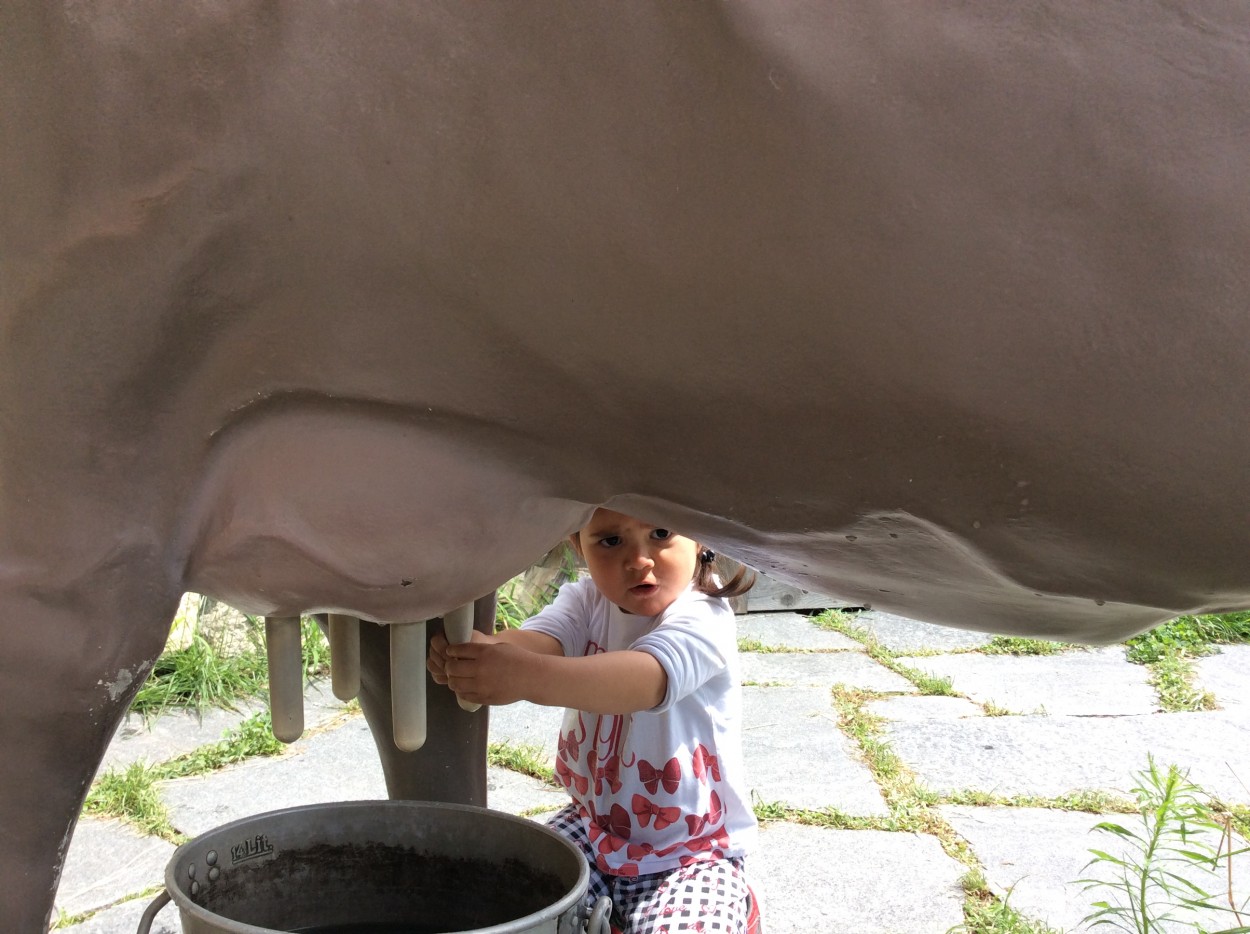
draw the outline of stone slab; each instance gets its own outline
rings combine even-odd
[[[852,932],[856,934],[944,934],[963,921],[960,880],[965,868],[944,853],[935,837],[903,833],[837,830],[786,823],[769,823],[761,827],[758,848],[747,859],[747,871],[762,903],[762,925],[767,934],[813,934],[817,932]]]
[[[1111,821],[1133,831],[1141,828],[1139,816],[1122,814],[1099,815],[1040,809],[950,806],[939,808],[942,815],[969,844],[983,867],[991,890],[1024,915],[1070,933],[1104,929],[1081,923],[1093,911],[1092,902],[1099,899],[1123,906],[1123,898],[1115,889],[1101,886],[1087,891],[1075,881],[1082,878],[1115,879],[1107,867],[1087,865],[1092,857],[1091,846],[1121,857],[1131,852],[1115,834],[1093,831],[1099,821]],[[1173,869],[1208,892],[1226,892],[1218,875],[1199,873],[1173,865]],[[1231,920],[1215,912],[1177,913],[1179,917],[1202,923],[1207,931],[1229,926]],[[1193,932],[1192,924],[1161,924],[1159,932]],[[1215,847],[1219,840],[1211,834],[1210,845]]]
[[[558,750],[558,735],[565,712],[565,708],[545,707],[522,701],[513,704],[491,708],[488,734],[490,742],[505,742],[515,746],[527,746],[540,749],[549,764],[553,764]]]
[[[324,802],[387,798],[377,751],[363,717],[354,717],[336,728],[302,738],[277,757],[255,759],[210,774],[158,783],[158,792],[169,809],[174,827],[191,838],[228,822],[272,810]]]
[[[983,710],[979,706],[964,698],[941,696],[903,696],[876,700],[865,705],[866,712],[890,720],[923,721],[938,719],[954,719],[984,716]]]
[[[122,769],[137,761],[156,763],[172,759],[221,740],[224,734],[255,713],[268,707],[263,699],[238,703],[237,709],[208,708],[201,712],[191,710],[169,709],[157,716],[146,718],[133,712],[126,715],[107,748],[97,774],[112,769]],[[305,729],[314,729],[344,712],[348,706],[332,694],[328,679],[319,679],[309,683],[305,689]]]
[[[1236,711],[1250,716],[1250,645],[1223,645],[1219,654],[1195,660],[1195,680],[1198,686],[1213,693],[1221,707],[1229,711]]]
[[[869,770],[859,759],[855,745],[838,730],[829,690],[803,687],[774,688],[744,687],[744,752],[746,777],[752,793],[766,803],[779,801],[796,808],[813,809],[832,807],[853,816],[888,816],[888,809]]]
[[[884,734],[893,749],[928,788],[943,792],[971,789],[1005,795],[1033,795],[1056,797],[1076,790],[1099,789],[1130,797],[1135,775],[1146,768],[1148,752],[1161,765],[1175,764],[1191,771],[1191,780],[1229,803],[1250,803],[1250,723],[1221,712],[1144,715],[1136,717],[995,717],[887,723]]]
[[[884,646],[894,652],[912,652],[923,650],[949,651],[976,648],[989,643],[993,638],[990,634],[936,625],[876,610],[857,613],[849,618],[854,624],[868,631]]]
[[[487,775],[487,807],[516,815],[541,807],[550,813],[569,804],[569,796],[563,789],[548,784],[536,778],[499,767],[489,767]],[[537,816],[535,820],[544,821],[546,816]]]
[[[56,910],[72,916],[99,909],[115,902],[126,894],[140,892],[163,881],[165,868],[175,849],[173,845],[159,838],[146,835],[121,821],[82,818],[77,825],[67,855],[55,902]]]
[[[1145,667],[1127,662],[1123,647],[1114,646],[1095,650],[1067,652],[1051,656],[1025,656],[966,654],[898,658],[900,663],[935,676],[949,678],[955,691],[978,703],[991,702],[1014,713],[1086,716],[1115,716],[1147,714],[1160,709],[1156,693],[1148,682],[1149,672]]]
[[[55,934],[135,934],[141,917],[155,896],[134,899],[99,912],[81,923],[56,930]],[[183,934],[179,913],[175,905],[169,904],[161,909],[152,923],[149,934]]]
[[[121,770],[138,761],[144,761],[152,764],[168,760],[221,740],[224,734],[252,714],[249,709],[229,710],[210,708],[201,714],[186,710],[169,710],[156,717],[146,718],[134,713],[128,713],[115,733],[97,771],[97,775],[112,769]]]
[[[814,624],[809,617],[794,612],[754,613],[737,619],[737,631],[740,638],[753,639],[771,648],[817,650],[838,650],[863,648],[860,643],[840,633],[827,630]]]
[[[917,688],[910,681],[874,661],[861,652],[811,653],[739,653],[741,681],[765,684],[774,683],[829,687],[838,684],[851,688],[888,693],[917,693]]]

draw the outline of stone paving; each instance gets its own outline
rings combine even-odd
[[[1197,681],[1215,695],[1221,709],[1199,713],[1161,713],[1145,669],[1128,662],[1119,647],[1022,657],[981,654],[991,637],[871,612],[859,614],[856,623],[918,673],[949,678],[956,696],[925,696],[914,683],[870,657],[861,643],[792,612],[740,616],[743,660],[747,778],[757,801],[788,818],[765,821],[749,867],[763,904],[767,933],[942,934],[963,922],[965,865],[933,834],[892,830],[890,804],[857,742],[840,727],[834,685],[867,693],[852,695],[881,723],[880,737],[922,787],[946,796],[929,809],[952,841],[963,840],[994,892],[1027,918],[1059,931],[1078,932],[1095,896],[1078,885],[1093,846],[1115,850],[1107,835],[1090,832],[1101,819],[1129,823],[1133,815],[1099,815],[1010,800],[1014,795],[1051,799],[1090,789],[1127,796],[1148,757],[1190,769],[1191,778],[1229,803],[1250,803],[1250,646],[1232,646],[1195,664]],[[318,685],[309,689],[306,736],[278,757],[252,760],[208,775],[162,782],[158,791],[178,832],[190,838],[228,821],[278,808],[316,802],[385,797],[381,773],[364,720]],[[115,820],[84,818],[78,825],[56,901],[64,916],[86,919],[61,929],[76,934],[130,934],[160,883],[174,846]],[[181,714],[124,724],[109,750],[105,767],[117,768],[135,760],[160,761],[215,740],[248,711],[196,717]],[[535,747],[551,760],[561,711],[519,704],[491,711],[492,740]],[[530,777],[491,767],[490,806],[538,820],[565,800],[561,791]],[[172,905],[157,915],[153,934],[182,931]]]

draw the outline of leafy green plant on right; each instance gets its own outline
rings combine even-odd
[[[1250,643],[1250,611],[1214,615],[1180,616],[1162,625],[1133,637],[1126,641],[1128,659],[1139,664],[1155,663],[1171,653],[1198,656],[1210,654],[1214,644]]]
[[[1116,852],[1091,848],[1093,857],[1084,869],[1096,871],[1078,883],[1105,896],[1091,903],[1094,910],[1082,920],[1095,926],[1105,925],[1132,934],[1161,934],[1165,923],[1190,925],[1198,934],[1250,934],[1250,899],[1233,892],[1233,859],[1245,861],[1250,848],[1240,843],[1229,815],[1221,814],[1202,790],[1188,780],[1188,774],[1173,764],[1162,771],[1151,756],[1133,791],[1139,804],[1138,823],[1129,826],[1111,821],[1099,823],[1094,830],[1118,838]],[[1199,911],[1215,913],[1233,925],[1208,932],[1194,916]]]

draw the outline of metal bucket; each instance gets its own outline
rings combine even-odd
[[[280,931],[325,934],[438,934],[445,932],[576,934],[607,934],[610,902],[602,898],[589,919],[582,905],[588,884],[587,862],[573,845],[541,825],[484,808],[424,802],[362,801],[298,807],[265,813],[223,825],[178,847],[165,871],[165,891],[146,909],[138,934],[147,934],[157,912],[172,899],[179,909],[184,934],[266,934]]]

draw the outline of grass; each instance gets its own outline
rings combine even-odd
[[[1085,790],[1054,797],[1046,797],[1025,795],[1003,796],[986,791],[973,789],[966,789],[942,795],[940,800],[941,804],[994,807],[1041,808],[1056,810],[1089,813],[1131,813],[1136,811],[1137,806],[1127,798],[1096,790]]]
[[[267,686],[267,664],[262,652],[252,651],[240,656],[223,656],[202,636],[196,633],[187,646],[163,653],[157,660],[151,673],[132,702],[131,710],[146,715],[152,715],[169,708],[193,708],[201,710],[209,706],[229,707],[239,700],[256,696]]]
[[[948,934],[1020,934],[1059,934],[1061,933],[1041,922],[1028,919],[1010,906],[1010,892],[1006,899],[1000,899],[993,894],[981,869],[972,869],[961,878],[961,885],[965,893],[964,922],[952,929]]]
[[[1194,673],[1192,659],[1182,651],[1170,646],[1156,661],[1147,666],[1150,670],[1149,682],[1155,689],[1163,709],[1169,712],[1179,712],[1217,709],[1214,694],[1194,687]]]
[[[527,594],[526,574],[515,577],[498,589],[496,601],[496,629],[519,628],[524,621],[538,612],[553,601],[561,585],[565,582],[578,579],[578,569],[576,555],[564,542],[544,559],[543,567],[553,567],[552,560],[558,561],[558,568],[549,582]]]
[[[769,645],[753,637],[738,637],[737,644],[739,652],[746,653],[769,654],[814,654],[810,650],[796,649]]]
[[[543,751],[539,747],[501,742],[492,742],[488,744],[487,759],[489,764],[507,769],[539,779],[556,787],[562,787],[556,779],[552,766],[548,765]]]
[[[903,665],[897,661],[898,655],[885,646],[869,631],[853,623],[848,615],[837,610],[827,610],[812,618],[812,622],[821,628],[843,634],[862,643],[866,654],[875,661],[910,681],[926,696],[961,696],[953,690],[951,679],[944,676],[933,676],[914,668]]]
[[[193,631],[186,645],[170,649],[161,655],[131,704],[131,710],[148,717],[172,708],[203,710],[208,707],[233,709],[239,701],[264,696],[268,682],[268,667],[263,640],[263,620],[250,616],[245,618],[248,629],[248,646],[242,651],[231,653],[221,651],[198,631]],[[329,669],[329,646],[316,621],[309,616],[301,619],[302,649],[305,672],[309,677],[325,674]]]
[[[135,762],[120,771],[110,769],[94,783],[85,801],[83,813],[95,816],[120,818],[147,834],[158,836],[168,841],[178,843],[177,833],[170,822],[168,813],[155,788],[154,767],[144,762]]]
[[[1210,654],[1218,644],[1250,643],[1250,610],[1228,614],[1195,616],[1189,615],[1178,617],[1160,626],[1131,638],[1126,643],[1129,660],[1141,664],[1148,664],[1159,661],[1168,654],[1181,654],[1192,657]]]
[[[841,729],[858,744],[865,762],[877,783],[890,810],[890,817],[882,820],[874,829],[933,834],[952,855],[970,865],[971,855],[963,843],[932,808],[941,800],[937,794],[919,784],[883,736],[884,719],[866,712],[865,704],[884,695],[852,689],[840,685],[833,687],[833,699]]]
[[[1064,643],[1019,637],[995,635],[990,642],[978,650],[981,654],[996,655],[1003,654],[1017,656],[1050,656],[1080,649],[1080,647]]]
[[[1214,652],[1217,645],[1250,642],[1250,611],[1229,614],[1179,617],[1125,642],[1127,659],[1150,668],[1150,680],[1164,712],[1213,710],[1218,706],[1213,695],[1196,687],[1192,658]],[[898,655],[882,645],[871,632],[855,624],[848,615],[836,610],[828,610],[812,619],[816,625],[860,641],[869,657],[911,681],[926,696],[961,696],[953,687],[949,678],[934,676],[897,662]],[[1048,656],[1079,650],[1083,647],[1065,643],[1010,636],[997,635],[986,645],[974,651],[987,655]],[[991,701],[982,705],[987,716],[1007,716],[1014,712]]]
[[[876,641],[869,630],[855,624],[852,617],[848,614],[836,609],[828,609],[810,618],[813,624],[825,630],[839,633],[860,642]]]
[[[1180,712],[1216,709],[1217,703],[1213,695],[1196,687],[1193,659],[1214,653],[1218,645],[1250,642],[1250,610],[1231,614],[1178,617],[1160,626],[1131,638],[1125,643],[1127,660],[1146,666],[1150,672],[1150,682],[1155,689],[1162,709],[1168,712]]]
[[[1016,716],[1016,712],[1009,709],[998,704],[992,700],[987,700],[982,705],[984,714],[988,717]]]
[[[268,710],[251,716],[229,732],[217,743],[200,747],[193,751],[155,767],[160,780],[204,774],[251,758],[277,756],[287,747],[273,736],[271,719]]]
[[[84,813],[102,817],[114,817],[127,821],[143,831],[174,843],[185,842],[170,822],[169,815],[156,790],[157,782],[207,773],[250,758],[277,755],[286,747],[272,736],[271,718],[267,711],[252,716],[227,733],[220,741],[159,764],[133,763],[124,769],[106,771],[93,785],[84,804]]]

